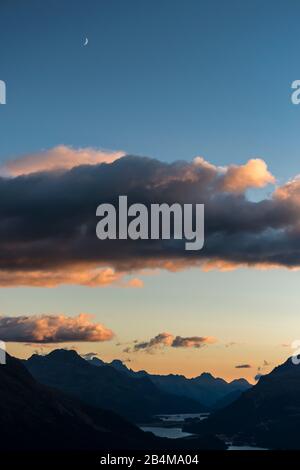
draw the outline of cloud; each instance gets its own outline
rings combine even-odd
[[[92,287],[114,285],[129,287],[142,287],[140,275],[162,269],[174,272],[193,267],[205,269],[231,270],[240,267],[251,267],[265,269],[280,267],[300,269],[300,179],[296,178],[275,190],[271,195],[257,202],[250,201],[244,191],[252,187],[259,188],[275,181],[262,159],[253,159],[242,165],[216,166],[199,157],[190,163],[186,161],[167,163],[150,158],[131,156],[102,156],[109,162],[101,163],[102,155],[87,158],[91,149],[74,150],[59,146],[68,156],[63,171],[55,171],[48,161],[59,161],[50,155],[57,155],[57,147],[34,159],[39,165],[29,164],[27,157],[18,160],[18,167],[11,166],[10,174],[19,176],[0,177],[0,286],[12,286],[25,285],[53,287],[63,284],[77,284]],[[127,195],[129,204],[139,202],[148,205],[152,203],[205,203],[205,243],[202,251],[185,252],[185,240],[98,240],[95,233],[97,221],[96,209],[99,204],[106,202],[117,205],[119,195]],[[98,151],[94,150],[91,155],[98,155]],[[93,164],[80,164],[92,161]]]
[[[51,315],[29,316],[10,317],[0,316],[0,339],[7,342],[41,343],[57,343],[74,341],[79,342],[87,341],[96,342],[107,341],[112,339],[114,335],[112,331],[101,324],[91,322],[90,315],[83,313],[75,317],[68,317],[64,315]]]
[[[258,376],[260,376],[265,375],[261,373],[264,372],[268,367],[272,365],[272,363],[266,360],[263,360],[263,362],[261,366],[260,364],[257,368]]]
[[[88,352],[90,353],[81,354],[82,358],[87,359],[85,360],[90,360],[94,358],[95,357],[97,357],[98,353],[94,352]]]
[[[163,346],[172,346],[173,340],[174,340],[174,336],[173,335],[169,333],[163,332],[164,333],[160,333],[148,341],[142,342],[138,342],[134,345],[133,350],[136,351],[143,350],[147,350],[147,351],[162,347]],[[126,352],[129,352],[130,350],[128,347]]]
[[[252,365],[250,364],[239,364],[234,367],[237,369],[247,369],[252,368]]]
[[[62,145],[50,149],[32,154],[24,155],[14,160],[9,161],[0,168],[0,173],[5,175],[14,176],[25,175],[38,172],[42,172],[62,170],[68,170],[81,165],[95,165],[101,163],[111,163],[125,154],[126,153],[120,151],[116,152],[112,152],[100,150],[96,150],[92,148],[75,149]]]
[[[239,166],[235,165],[230,165],[226,171],[223,178],[222,187],[224,191],[243,193],[246,189],[251,188],[261,188],[269,184],[274,184],[275,180],[274,176],[270,173],[265,162],[260,159],[251,159],[244,165]]]
[[[25,271],[23,270],[0,270],[0,287],[22,286],[43,287],[53,288],[63,284],[74,285],[79,285],[91,287],[105,287],[111,285],[122,287],[140,288],[143,287],[143,281],[138,278],[127,279],[126,274],[118,272],[111,268],[96,268],[82,264],[72,266],[72,269],[53,269]]]
[[[227,348],[230,348],[237,345],[239,343],[235,342],[232,341],[225,344],[226,349]]]
[[[200,348],[208,344],[212,344],[217,341],[212,337],[197,337],[199,336],[186,337],[176,336],[172,343],[172,347],[176,348],[180,347],[187,348]]]
[[[144,351],[149,352],[153,352],[158,349],[166,347],[179,348],[196,348],[198,349],[208,344],[213,344],[217,340],[212,337],[205,337],[195,336],[189,337],[175,336],[167,332],[163,332],[150,339],[149,341],[139,342],[135,342],[134,347],[128,347],[123,351],[127,353],[132,352]]]

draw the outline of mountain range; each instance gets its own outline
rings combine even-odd
[[[238,379],[228,382],[221,378],[215,378],[211,373],[205,373],[193,378],[187,378],[182,375],[176,375],[172,374],[166,375],[160,375],[150,374],[145,371],[140,371],[136,372],[129,368],[119,360],[115,360],[107,364],[95,356],[87,360],[89,363],[99,367],[106,365],[110,366],[123,373],[131,377],[139,378],[146,377],[163,392],[194,400],[200,403],[202,411],[210,409],[218,409],[230,403],[239,397],[242,392],[252,387],[246,379]]]
[[[119,361],[114,361],[108,365],[97,359],[85,360],[74,351],[56,350],[45,356],[34,355],[25,362],[7,355],[7,364],[0,366],[0,450],[54,450],[144,449],[223,449],[227,446],[221,441],[274,449],[300,449],[299,439],[300,413],[300,369],[289,359],[270,373],[261,377],[256,385],[243,391],[233,389],[230,394],[239,396],[231,403],[225,403],[229,395],[223,395],[223,408],[213,412],[206,420],[192,419],[184,423],[183,430],[194,435],[184,439],[164,439],[144,432],[123,417],[127,415],[136,420],[149,417],[163,409],[162,414],[172,413],[179,408],[187,412],[197,401],[163,391],[159,383],[160,377],[166,377],[168,385],[180,376],[152,376],[144,371],[138,372],[132,371]],[[208,374],[203,374],[196,379],[184,379],[193,383],[223,384]]]
[[[132,449],[137,450],[155,449],[159,450],[198,449],[225,449],[224,445],[219,439],[207,436],[199,438],[195,437],[174,440],[155,437],[152,433],[146,433],[113,412],[88,405],[62,392],[39,383],[35,380],[25,367],[21,360],[16,359],[7,354],[6,364],[0,366],[0,444],[1,458],[5,458],[3,452],[16,451],[88,451]]]
[[[135,422],[150,421],[154,415],[165,413],[198,413],[207,410],[205,406],[193,398],[172,394],[157,387],[148,376],[133,377],[120,371],[113,366],[104,364],[100,367],[96,367],[80,356],[74,351],[61,349],[53,351],[45,356],[34,354],[24,364],[37,381],[65,392],[90,405],[115,411],[120,415]]]
[[[229,405],[214,413],[205,421],[186,424],[183,430],[200,434],[210,432],[216,435],[225,435],[228,440],[245,443],[271,449],[300,449],[299,433],[300,425],[300,367],[293,364],[292,360],[288,359],[285,363],[277,367],[270,373],[261,377],[256,385],[242,394],[239,398]]]

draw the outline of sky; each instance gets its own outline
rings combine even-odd
[[[252,199],[268,198],[276,186],[280,187],[299,173],[299,144],[300,108],[291,103],[291,83],[300,77],[298,58],[300,5],[297,0],[278,1],[164,0],[90,0],[69,2],[65,0],[32,1],[2,0],[0,8],[0,77],[7,85],[7,104],[0,107],[0,166],[26,155],[43,155],[47,150],[62,146],[75,149],[94,149],[155,158],[166,163],[182,160],[189,163],[198,155],[217,167],[242,165],[255,157],[264,160],[277,183],[249,189]],[[8,316],[61,314],[74,317],[83,312],[94,315],[94,319],[113,331],[116,335],[111,341],[71,343],[81,352],[95,351],[107,361],[117,357],[128,361],[135,370],[141,368],[160,373],[183,373],[191,377],[206,370],[229,379],[242,376],[252,379],[259,369],[269,370],[292,352],[289,345],[299,334],[299,272],[282,266],[276,269],[241,268],[224,272],[216,269],[208,272],[189,266],[180,272],[158,271],[139,274],[144,287],[129,288],[121,283],[104,287],[90,287],[76,284],[47,287],[18,286],[0,287],[0,314]],[[217,341],[199,348],[177,348],[166,345],[147,351],[132,352],[134,341],[148,341],[163,331],[181,337],[214,337]],[[9,348],[18,355],[30,355],[37,346],[12,343]],[[249,368],[235,369],[240,364],[250,364]],[[84,46],[85,37],[90,41]]]

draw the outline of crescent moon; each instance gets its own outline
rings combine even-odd
[[[86,38],[84,44],[85,47],[87,45],[89,41],[87,37]]]

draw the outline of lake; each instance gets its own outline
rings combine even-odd
[[[188,413],[190,414],[184,413],[186,414],[165,414],[157,415],[155,416],[165,422],[184,422],[185,419],[192,418],[197,418],[201,420],[206,419],[209,415],[211,413]]]
[[[159,437],[174,439],[182,438],[187,437],[192,435],[192,433],[185,432],[184,433],[180,427],[169,427],[170,423],[183,423],[185,419],[190,418],[198,418],[201,420],[206,419],[209,415],[209,413],[195,413],[191,414],[169,414],[157,415],[156,417],[160,419],[167,426],[160,425],[146,426],[142,426],[139,428],[146,432],[151,432],[155,435]],[[269,450],[263,448],[252,446],[238,446],[228,443],[229,445],[228,449],[233,451],[238,450],[243,451],[252,450],[250,451]]]
[[[166,427],[150,426],[144,426],[146,427],[141,427],[142,430],[146,432],[151,432],[157,436],[167,438],[174,439],[186,437],[192,435],[191,433],[184,432],[179,428],[173,428],[175,427],[170,428]]]
[[[209,415],[209,413],[187,413],[183,414],[167,414],[155,415],[163,423],[160,425],[141,426],[142,431],[151,432],[157,436],[162,437],[173,439],[181,438],[193,435],[192,433],[184,432],[182,431],[181,427],[176,427],[176,423],[183,423],[185,419],[192,418],[197,418],[201,420],[206,419]],[[171,422],[175,424],[174,426],[170,427]],[[162,426],[164,422],[167,426]]]

